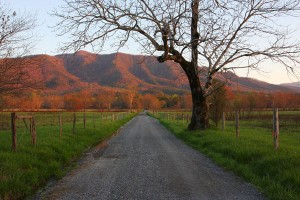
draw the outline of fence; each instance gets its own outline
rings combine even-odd
[[[117,113],[109,112],[47,112],[36,112],[32,113],[28,112],[11,113],[7,112],[0,112],[0,146],[6,146],[11,140],[11,149],[16,152],[19,147],[30,144],[35,145],[39,139],[39,135],[51,134],[54,137],[63,138],[65,135],[70,136],[70,134],[75,135],[78,133],[83,133],[87,131],[95,131],[104,127],[105,124],[113,123],[116,121],[124,119],[128,113],[126,112],[115,112]]]
[[[169,120],[176,120],[178,122],[184,123],[188,124],[190,121],[191,117],[191,113],[189,112],[179,112],[173,111],[175,112],[169,111],[171,112],[152,111],[152,114],[157,117],[160,118],[168,119]]]
[[[240,133],[240,127],[246,123],[251,126],[258,127],[269,128],[272,133],[273,139],[274,149],[277,150],[279,146],[279,129],[282,128],[294,132],[298,132],[298,127],[300,127],[300,111],[282,111],[281,114],[282,118],[279,125],[279,113],[277,108],[272,111],[261,111],[253,112],[252,115],[248,115],[240,120],[240,116],[239,112],[233,112],[223,113],[221,119],[221,128],[223,131],[227,128],[225,126],[234,127],[235,131],[235,135],[237,138],[243,133]],[[156,117],[175,121],[179,123],[184,123],[188,124],[190,122],[191,114],[190,112],[181,112],[171,111],[167,112],[153,111],[152,114]],[[226,117],[228,121],[226,123]]]

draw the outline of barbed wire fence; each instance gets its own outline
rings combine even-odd
[[[48,135],[62,139],[64,136],[69,137],[72,135],[80,134],[99,130],[105,126],[120,120],[123,120],[128,114],[128,112],[13,112],[15,113],[7,112],[0,112],[0,151],[15,151],[26,148],[27,145],[37,145],[37,141],[45,139],[43,136]]]

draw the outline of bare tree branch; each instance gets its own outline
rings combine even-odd
[[[18,13],[9,9],[5,4],[0,2],[0,75],[0,97],[5,94],[12,93],[18,91],[23,90],[37,86],[33,80],[31,79],[30,75],[34,70],[33,65],[29,64],[29,60],[21,57],[29,53],[32,46],[32,41],[33,33],[31,32],[35,27],[35,19],[32,15],[28,14],[24,14]]]
[[[240,1],[228,0],[220,2],[219,0],[216,4],[205,2],[211,7],[212,11],[207,15],[203,15],[200,19],[200,27],[202,27],[202,31],[200,31],[200,38],[205,38],[206,40],[201,41],[198,48],[200,64],[208,67],[206,78],[206,90],[210,87],[215,73],[222,70],[229,70],[247,68],[254,70],[259,70],[260,63],[266,60],[280,63],[290,71],[299,66],[300,45],[299,41],[291,41],[289,38],[291,32],[287,27],[277,24],[276,19],[285,16],[292,16],[299,15],[299,1],[295,0],[287,1],[270,1],[266,0]],[[246,65],[240,66],[240,63],[249,63]]]

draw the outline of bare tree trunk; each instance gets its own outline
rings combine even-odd
[[[201,85],[197,69],[196,69],[192,67],[192,63],[181,63],[181,66],[185,72],[188,78],[191,91],[192,95],[193,108],[192,109],[192,115],[190,123],[188,126],[188,130],[204,129],[208,128],[209,124],[209,117],[208,119],[209,108],[207,98],[204,94]]]
[[[206,129],[209,123],[208,118],[208,111],[209,109],[207,99],[204,95],[201,85],[199,77],[198,66],[198,51],[197,49],[199,41],[198,25],[199,15],[199,0],[193,0],[192,5],[192,11],[191,34],[191,45],[192,49],[191,52],[191,56],[192,60],[189,66],[182,66],[189,80],[192,96],[193,105],[192,116],[191,121],[188,127],[191,130],[202,129]]]
[[[209,122],[208,117],[208,113],[209,109],[207,99],[204,97],[200,95],[192,95],[193,97],[193,107],[191,121],[188,127],[191,130],[201,129],[205,129],[208,128]]]

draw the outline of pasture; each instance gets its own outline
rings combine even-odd
[[[62,112],[64,113],[48,112],[24,113],[17,113],[17,115],[28,116],[34,116],[36,131],[36,145],[32,144],[31,139],[29,121],[20,119],[16,120],[17,134],[17,148],[16,152],[12,152],[12,132],[10,126],[11,120],[10,113],[2,112],[0,116],[0,199],[22,199],[31,195],[46,184],[51,179],[58,179],[64,175],[73,165],[82,154],[90,148],[112,135],[125,123],[134,117],[135,113],[121,113],[77,112],[74,127],[74,113]],[[61,123],[59,123],[59,115],[61,118]]]

